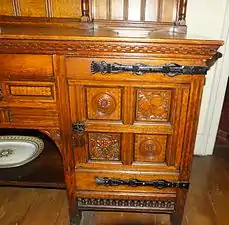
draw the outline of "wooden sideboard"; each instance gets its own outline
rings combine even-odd
[[[87,30],[78,28],[58,26],[13,25],[5,24],[1,26],[0,43],[0,60],[1,64],[0,77],[0,128],[32,129],[39,130],[51,138],[58,148],[62,156],[66,184],[69,201],[71,224],[79,224],[81,210],[101,210],[170,213],[174,225],[181,225],[182,217],[189,185],[189,180],[202,93],[206,73],[222,42],[217,41],[194,39],[183,35],[158,32],[152,33],[147,37],[142,38],[132,37],[120,37],[110,30]],[[50,165],[55,163],[50,160]]]

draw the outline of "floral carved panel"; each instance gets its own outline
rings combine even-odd
[[[108,160],[115,161],[120,160],[120,153],[121,139],[120,134],[113,134],[95,133],[90,133],[88,134],[89,144],[89,158],[92,160]]]
[[[167,121],[169,120],[169,116],[171,101],[171,92],[170,90],[166,90],[146,89],[137,89],[136,96],[136,120],[139,121]]]

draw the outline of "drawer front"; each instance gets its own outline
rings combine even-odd
[[[30,103],[35,107],[40,103],[42,104],[47,103],[45,107],[49,104],[51,104],[50,106],[56,102],[56,93],[55,84],[52,82],[43,82],[23,81],[2,81],[1,84],[1,91],[2,93],[0,105],[3,105],[7,103],[13,105],[18,104],[18,102]],[[36,102],[36,104],[33,103]]]
[[[176,188],[158,188],[151,186],[143,186],[139,182],[139,186],[132,186],[128,184],[118,184],[117,180],[124,181],[129,180],[127,181],[131,181],[137,180],[143,182],[141,183],[152,181],[165,180],[171,182],[177,182],[179,176],[175,175],[160,175],[144,174],[140,172],[130,173],[126,172],[105,172],[99,171],[101,172],[90,171],[86,172],[78,170],[76,173],[76,187],[77,191],[88,191],[119,192],[131,192],[134,196],[134,193],[176,193]],[[106,178],[113,180],[113,185],[101,184]]]
[[[47,55],[37,55],[17,54],[0,54],[1,69],[0,73],[1,77],[6,77],[17,76],[21,78],[25,77],[29,77],[34,78],[35,76],[42,77],[49,77],[53,76],[52,61],[52,57]]]
[[[188,82],[193,77],[188,74],[184,76],[161,76],[162,71],[156,70],[160,72],[148,73],[139,73],[131,71],[131,72],[106,73],[96,72],[96,68],[93,70],[92,62],[100,63],[104,62],[108,64],[112,64],[116,63],[124,65],[133,66],[139,64],[143,64],[149,66],[157,67],[161,67],[169,64],[170,63],[174,64],[175,63],[179,65],[194,66],[204,66],[203,62],[196,60],[171,58],[169,59],[153,59],[147,60],[139,59],[122,59],[118,58],[114,59],[106,58],[84,58],[70,57],[66,57],[66,74],[68,78],[83,80],[102,80],[111,81],[116,80],[143,81],[158,80],[166,82]]]
[[[0,122],[1,122],[0,126],[5,127],[10,127],[31,128],[37,129],[35,128],[48,127],[58,127],[59,125],[59,118],[58,114],[55,110],[28,108],[0,108]]]
[[[85,130],[83,134],[78,135],[77,130],[74,133],[75,155],[77,163],[86,168],[98,168],[107,165],[107,168],[123,168],[127,166],[132,169],[140,168],[144,170],[154,169],[157,170],[160,168],[167,171],[175,171],[179,169],[182,146],[190,86],[186,84],[167,84],[163,83],[157,84],[149,84],[140,86],[137,82],[130,83],[126,82],[122,82],[117,85],[104,82],[102,86],[100,81],[88,82],[84,84],[80,81],[74,80],[69,80],[69,90],[71,114],[72,122],[85,124]]]

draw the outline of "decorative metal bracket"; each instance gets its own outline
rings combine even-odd
[[[80,147],[84,146],[85,144],[85,136],[84,138],[85,130],[85,124],[81,123],[74,123],[72,124],[73,138],[73,146]]]
[[[146,186],[150,186],[158,189],[171,188],[183,188],[188,189],[189,187],[189,182],[183,181],[174,181],[170,182],[165,180],[144,181],[143,181],[136,179],[125,180],[110,178],[105,177],[103,178],[98,178],[97,176],[96,180],[96,184],[100,185],[111,186],[127,185],[133,187]]]
[[[133,74],[138,75],[142,75],[146,73],[162,73],[170,77],[175,77],[173,76],[184,74],[188,74],[192,75],[195,74],[199,74],[206,75],[208,70],[208,66],[185,66],[174,63],[170,63],[162,66],[154,66],[142,64],[129,65],[116,63],[111,64],[109,63],[104,62],[106,61],[98,62],[92,61],[91,66],[91,73],[96,74],[94,73],[109,74],[115,74],[125,72],[130,72]]]

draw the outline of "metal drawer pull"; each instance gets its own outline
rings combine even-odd
[[[150,186],[158,189],[171,188],[183,188],[188,189],[189,187],[189,182],[183,181],[175,181],[171,182],[164,180],[145,181],[141,181],[137,179],[124,180],[120,179],[108,178],[107,177],[101,178],[97,177],[96,180],[96,184],[100,185],[111,186],[127,185],[133,187],[146,186]]]
[[[91,72],[92,74],[99,73],[99,72],[103,74],[115,74],[123,72],[130,72],[133,74],[138,75],[142,75],[146,73],[162,73],[165,75],[172,77],[177,75],[186,74],[192,74],[190,75],[196,74],[200,74],[204,75],[207,74],[208,68],[207,66],[185,66],[174,63],[170,63],[162,66],[154,66],[142,64],[128,65],[116,63],[111,64],[109,63],[104,62],[106,61],[98,62],[92,61],[91,66]]]

